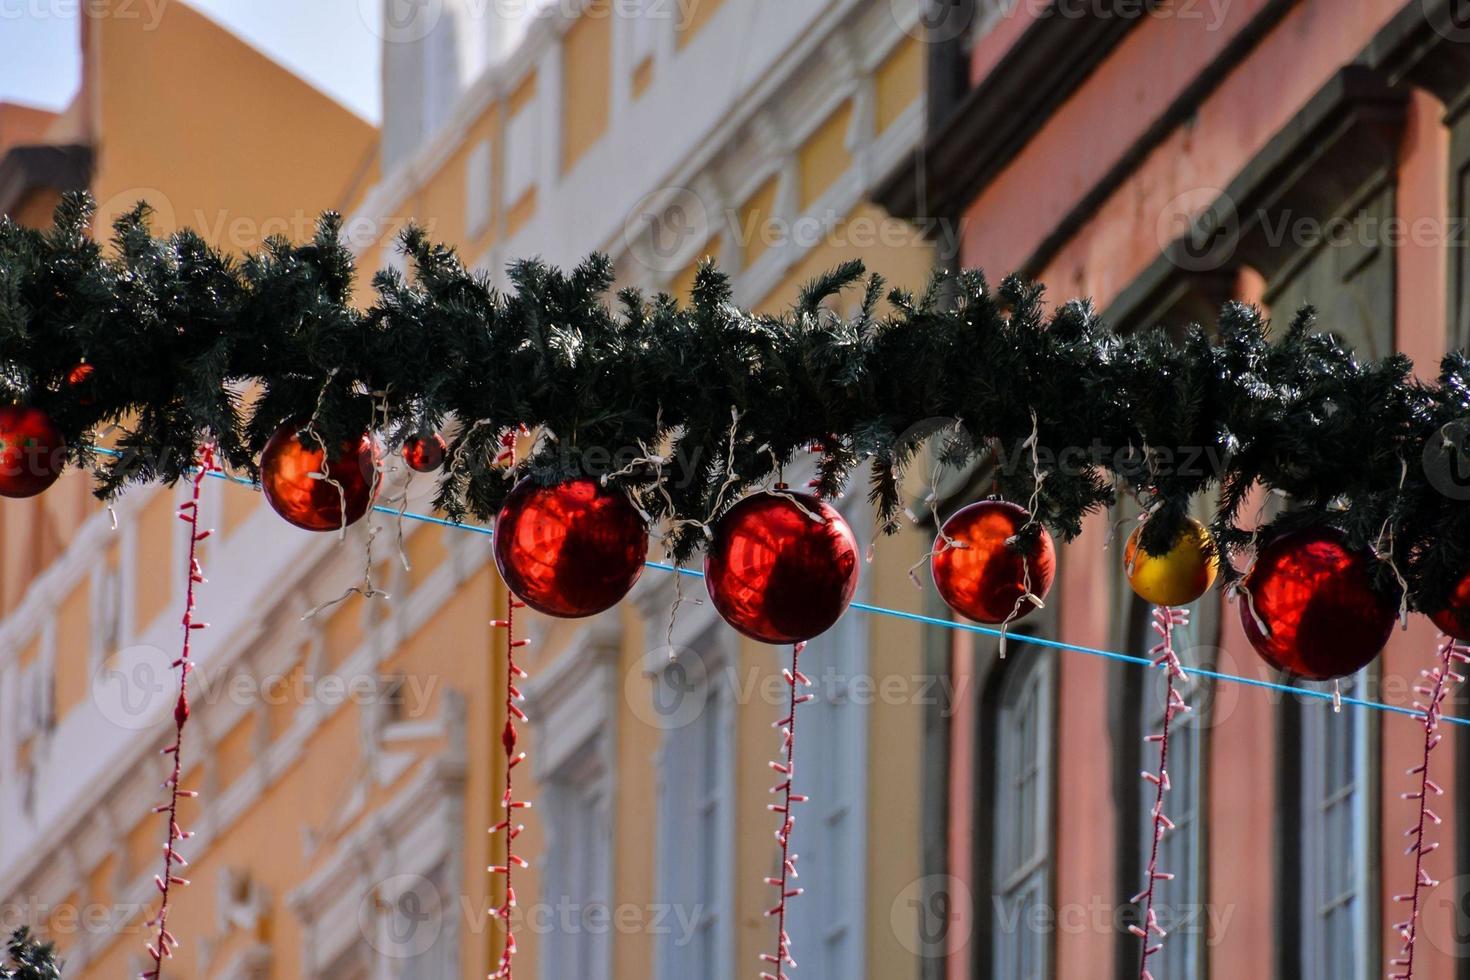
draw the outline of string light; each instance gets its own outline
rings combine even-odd
[[[175,740],[161,753],[172,756],[171,773],[163,785],[169,796],[168,802],[154,807],[153,812],[167,814],[163,873],[154,879],[161,894],[159,912],[146,925],[151,929],[156,928],[156,937],[146,947],[154,966],[140,975],[143,980],[159,980],[163,961],[172,957],[179,944],[177,939],[168,929],[168,916],[173,887],[186,887],[190,881],[174,872],[187,866],[187,862],[176,850],[177,843],[194,835],[181,829],[178,818],[179,801],[184,798],[196,798],[198,793],[181,789],[183,732],[189,717],[188,679],[193,667],[191,648],[193,631],[206,628],[208,624],[194,621],[196,586],[205,582],[198,558],[198,545],[214,533],[199,528],[199,506],[203,479],[215,470],[214,448],[207,444],[201,450],[199,464],[193,475],[191,498],[180,506],[176,516],[189,526],[189,538],[185,610],[181,622],[183,634],[181,655],[172,665],[179,670],[179,688],[174,710]]]
[[[772,725],[780,731],[784,762],[775,759],[768,764],[780,777],[770,792],[780,798],[780,802],[768,805],[768,810],[780,814],[781,822],[775,836],[780,848],[780,864],[777,876],[765,877],[765,883],[777,889],[778,897],[776,905],[766,911],[766,917],[776,918],[777,932],[776,953],[761,953],[761,961],[771,967],[760,974],[761,980],[789,980],[784,968],[797,966],[790,949],[791,943],[786,924],[789,900],[802,894],[802,888],[790,885],[797,876],[796,866],[797,856],[790,848],[795,819],[794,806],[808,801],[808,797],[794,793],[796,720],[798,707],[814,698],[812,693],[798,693],[800,688],[811,688],[811,681],[799,670],[799,660],[806,642],[793,644],[790,668],[783,669],[782,675],[789,689],[788,711],[786,716]]]
[[[526,758],[526,753],[518,750],[518,723],[525,724],[529,719],[519,704],[525,699],[518,683],[529,675],[516,661],[516,651],[530,644],[530,639],[515,639],[514,611],[526,606],[507,590],[507,611],[505,620],[491,620],[491,626],[503,630],[506,638],[505,655],[507,669],[505,696],[506,720],[502,733],[502,744],[505,754],[505,774],[502,800],[503,820],[490,830],[490,834],[504,834],[505,864],[490,866],[489,871],[504,878],[503,902],[493,913],[503,922],[504,941],[496,970],[490,976],[491,980],[513,980],[513,958],[517,951],[511,915],[517,904],[513,880],[514,869],[527,869],[530,864],[514,853],[514,843],[526,827],[516,822],[518,811],[531,808],[532,802],[515,799],[513,772]],[[503,435],[497,463],[514,464],[515,434],[513,430]]]
[[[1421,763],[1407,771],[1407,775],[1418,779],[1418,790],[1401,794],[1403,799],[1417,801],[1417,820],[1405,834],[1411,840],[1406,852],[1414,855],[1414,882],[1408,894],[1396,895],[1394,901],[1410,905],[1409,917],[1394,926],[1404,941],[1400,954],[1389,962],[1401,970],[1390,975],[1391,980],[1412,980],[1422,891],[1437,886],[1438,881],[1430,877],[1424,866],[1427,855],[1439,847],[1437,842],[1426,842],[1429,824],[1438,825],[1443,819],[1428,805],[1429,795],[1440,796],[1444,791],[1429,775],[1431,754],[1443,738],[1438,732],[1442,708],[1451,684],[1463,683],[1464,677],[1455,668],[1470,661],[1470,647],[1449,637],[1441,637],[1436,665],[1420,672],[1425,682],[1415,687],[1415,707],[1423,712],[1424,742]]]
[[[1168,771],[1168,748],[1172,722],[1175,716],[1191,710],[1175,684],[1187,684],[1189,680],[1173,647],[1173,629],[1188,625],[1188,610],[1157,606],[1153,612],[1153,629],[1161,639],[1150,651],[1153,665],[1163,670],[1166,678],[1166,700],[1160,733],[1147,736],[1145,741],[1159,746],[1159,764],[1156,772],[1144,771],[1141,777],[1156,788],[1155,802],[1151,811],[1152,839],[1144,889],[1130,900],[1134,903],[1144,902],[1142,924],[1130,924],[1129,931],[1141,939],[1140,980],[1153,980],[1147,964],[1152,955],[1162,950],[1166,932],[1158,923],[1155,907],[1156,887],[1160,881],[1172,881],[1175,875],[1159,870],[1158,857],[1161,841],[1175,826],[1164,812],[1164,799],[1170,787]]]

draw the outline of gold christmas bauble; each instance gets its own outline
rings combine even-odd
[[[1180,606],[1195,601],[1211,587],[1217,572],[1217,558],[1210,533],[1200,522],[1188,517],[1172,548],[1165,555],[1153,556],[1145,552],[1139,544],[1143,527],[1140,523],[1130,536],[1125,551],[1124,566],[1129,582],[1135,593],[1152,604],[1162,606]]]

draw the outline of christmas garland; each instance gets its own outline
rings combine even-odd
[[[0,980],[60,980],[61,974],[56,955],[56,950],[52,944],[40,944],[33,940],[28,928],[22,927],[11,934],[6,943],[6,958],[0,965]]]
[[[816,279],[782,316],[752,314],[731,305],[729,281],[710,264],[699,269],[689,304],[625,289],[609,304],[613,265],[596,255],[566,274],[534,260],[512,264],[505,293],[415,228],[401,236],[414,273],[377,272],[371,306],[353,306],[354,261],[332,213],[304,245],[276,239],[239,261],[186,230],[161,239],[150,234],[145,204],[116,220],[110,251],[89,236],[90,199],[68,195],[45,233],[0,220],[0,400],[44,411],[64,438],[69,461],[96,472],[98,496],[109,499],[133,482],[184,479],[200,446],[212,442],[228,467],[254,476],[260,451],[285,422],[309,427],[324,446],[377,429],[392,445],[435,434],[455,419],[436,504],[453,517],[493,518],[519,475],[544,485],[584,476],[627,491],[665,535],[672,558],[685,561],[704,540],[703,531],[748,488],[767,484],[802,454],[816,455],[818,495],[833,497],[862,463],[883,529],[893,531],[903,510],[900,477],[933,436],[941,463],[975,467],[984,488],[1028,506],[1039,522],[1066,539],[1079,534],[1084,516],[1131,492],[1151,511],[1141,542],[1148,555],[1167,553],[1196,494],[1219,488],[1213,536],[1225,553],[1296,528],[1331,524],[1353,548],[1373,549],[1377,587],[1425,611],[1441,607],[1470,566],[1470,494],[1453,482],[1470,416],[1470,361],[1460,352],[1444,358],[1437,383],[1420,384],[1402,354],[1363,364],[1303,311],[1276,332],[1256,308],[1230,303],[1213,328],[1114,334],[1085,300],[1047,311],[1041,287],[1012,277],[993,288],[979,271],[939,275],[924,292],[888,291],[854,261]],[[524,423],[543,435],[514,472],[494,464],[505,433]],[[1294,506],[1273,516],[1242,513],[1254,487],[1287,494]],[[94,448],[109,432],[118,455],[101,457]],[[836,311],[848,289],[856,301],[848,316]]]

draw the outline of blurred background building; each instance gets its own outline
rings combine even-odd
[[[924,133],[924,53],[913,12],[856,2],[583,4],[391,3],[370,26],[382,36],[382,123],[375,129],[181,2],[156,17],[127,16],[121,0],[82,19],[83,88],[55,118],[14,106],[1,115],[0,211],[43,226],[61,191],[89,187],[102,203],[98,228],[141,197],[155,206],[157,228],[193,227],[229,251],[246,252],[274,233],[303,238],[321,209],[340,209],[364,271],[403,266],[394,237],[412,219],[495,277],[512,257],[539,255],[562,265],[607,250],[626,284],[685,294],[706,254],[734,275],[738,302],[773,309],[792,302],[803,280],[854,256],[900,285],[922,286],[935,260],[926,236],[871,204],[872,189],[913,154]],[[503,652],[488,621],[505,610],[486,537],[405,522],[401,563],[393,518],[379,514],[375,577],[392,599],[352,599],[301,618],[361,578],[367,525],[338,540],[292,531],[248,489],[210,481],[203,510],[220,531],[204,553],[208,618],[185,758],[202,803],[185,813],[192,887],[178,894],[170,925],[184,946],[166,974],[196,978],[483,978],[500,952],[489,827],[500,819]],[[587,622],[530,621],[529,768],[517,777],[535,806],[519,849],[533,866],[521,876],[518,975],[552,978],[731,977],[753,973],[775,942],[764,875],[776,873],[766,762],[777,750],[779,651],[738,640],[707,605],[685,600],[670,632],[675,578],[651,570],[624,606]],[[177,488],[132,492],[111,514],[90,501],[85,475],[72,473],[47,495],[4,509],[4,647],[0,666],[0,896],[63,946],[71,978],[138,974],[165,828],[157,814],[184,583]],[[915,629],[855,615],[811,648],[819,695],[799,749],[817,801],[797,828],[805,888],[791,925],[808,976],[918,976],[917,915],[897,898],[921,877],[921,701],[943,697],[914,659]],[[893,603],[913,592],[904,572],[925,549],[915,533],[890,543],[867,572],[862,594]],[[871,521],[860,492],[847,509],[866,539]],[[407,487],[414,509],[429,509],[430,479]],[[903,678],[904,690],[877,691],[871,678]]]
[[[1225,298],[1247,298],[1282,316],[1306,301],[1366,355],[1406,350],[1424,372],[1468,336],[1463,211],[1470,13],[1448,0],[1112,0],[780,0],[441,0],[357,5],[381,43],[381,123],[366,122],[181,0],[141,17],[138,0],[106,0],[80,18],[81,88],[63,113],[0,105],[0,212],[43,226],[61,191],[88,187],[102,203],[98,226],[144,197],[164,230],[187,225],[240,254],[274,234],[305,238],[320,210],[340,209],[363,273],[404,266],[394,236],[412,220],[502,283],[507,261],[536,254],[564,266],[606,250],[624,284],[685,296],[705,255],[733,275],[737,303],[777,310],[814,274],[855,256],[899,286],[921,287],[935,265],[1023,271],[1050,284],[1054,300],[1089,294],[1120,331],[1209,319]],[[499,952],[491,826],[500,819],[503,657],[490,621],[506,604],[484,536],[406,522],[378,513],[339,540],[291,530],[247,489],[210,481],[202,669],[187,741],[191,879],[170,921],[184,945],[167,976],[434,980],[485,976]],[[852,612],[806,654],[819,696],[803,715],[799,768],[814,799],[796,825],[802,875],[791,927],[801,980],[1137,977],[1138,943],[1127,931],[1147,854],[1144,735],[1159,725],[1162,693],[1143,670],[1013,642],[1004,661],[992,640]],[[776,872],[766,764],[777,748],[780,651],[739,640],[685,584],[650,569],[627,604],[589,621],[529,621],[529,766],[516,776],[535,806],[522,842],[518,971],[545,980],[753,977],[774,939],[764,876]],[[134,490],[110,513],[91,501],[85,475],[70,473],[45,496],[0,507],[0,893],[8,927],[26,920],[62,944],[71,978],[137,975],[163,838],[158,802],[184,583],[178,488]],[[1198,680],[1191,719],[1171,748],[1176,833],[1166,840],[1165,943],[1156,978],[1361,978],[1382,974],[1412,870],[1400,846],[1412,807],[1399,797],[1423,736],[1414,721]],[[1025,630],[1082,645],[1143,652],[1148,620],[1105,545],[1124,506],[1064,550],[1054,598]],[[1416,977],[1470,980],[1470,822],[1456,818],[1470,770],[1451,733],[1435,760],[1447,789]],[[905,572],[926,551],[932,525],[878,543],[859,596],[879,605],[944,615],[933,590],[915,591]],[[1211,595],[1196,608],[1185,661],[1264,679],[1230,606]],[[1400,705],[1431,654],[1433,630],[1416,621],[1352,689]],[[988,490],[978,469],[938,480],[941,515]],[[391,599],[351,598],[302,618],[361,579],[371,524],[375,580]],[[860,488],[844,506],[865,544],[873,525]],[[427,511],[431,480],[391,486]]]

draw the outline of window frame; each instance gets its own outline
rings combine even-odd
[[[1033,622],[1028,619],[1021,629],[1012,630],[1007,659],[1000,659],[997,643],[982,653],[990,662],[976,666],[986,681],[981,710],[977,714],[976,757],[974,851],[976,888],[995,892],[995,843],[1003,839],[998,828],[1015,807],[999,792],[1006,728],[1000,706],[1018,670],[1036,671],[1039,690],[1044,694],[1038,730],[1043,768],[1040,783],[1042,801],[1035,812],[1043,822],[1036,838],[1045,842],[1046,858],[1038,869],[1042,886],[1041,907],[1049,910],[1054,907],[1056,884],[1057,769],[1055,750],[1059,718],[1060,666],[1055,650],[1026,644],[1025,637],[1047,635],[1054,615],[1054,603]],[[997,970],[998,963],[1004,970],[1007,935],[1001,909],[992,901],[990,911],[976,914],[976,933],[972,948],[972,970],[976,976],[1012,976]],[[1055,968],[1055,922],[1041,933],[1041,977],[1052,978]],[[1020,911],[1015,920],[1015,934],[1023,931],[1025,911]]]
[[[1325,772],[1329,726],[1346,722],[1354,725],[1351,755],[1357,776],[1353,781],[1351,842],[1346,850],[1335,847],[1336,859],[1350,869],[1356,901],[1352,976],[1342,976],[1334,980],[1366,980],[1379,974],[1375,964],[1380,963],[1379,920],[1379,796],[1381,789],[1381,761],[1379,757],[1379,721],[1371,711],[1337,714],[1325,700],[1300,696],[1293,699],[1296,738],[1293,743],[1300,746],[1300,760],[1293,774],[1295,790],[1290,811],[1294,837],[1307,845],[1294,850],[1292,890],[1298,917],[1295,926],[1300,937],[1298,966],[1304,976],[1321,976],[1327,957],[1321,931],[1315,928],[1326,900],[1321,891],[1322,877],[1332,857],[1323,850],[1327,845],[1322,816],[1324,801],[1314,795],[1313,780]],[[1364,668],[1342,687],[1345,693],[1375,686],[1377,664]]]
[[[537,809],[542,815],[546,846],[536,865],[543,907],[562,890],[584,910],[600,903],[611,912],[615,869],[614,832],[617,782],[618,708],[621,690],[618,674],[620,634],[609,620],[593,620],[560,657],[544,666],[522,686],[537,748],[530,758],[540,788]],[[566,836],[565,810],[572,790],[591,797],[596,821],[593,827],[600,849],[594,852],[595,878],[591,887],[555,888],[564,872],[569,849],[556,845],[557,835]],[[612,974],[613,929],[585,932],[592,959],[590,972],[572,974],[560,969],[565,948],[554,940],[555,932],[549,930],[537,973],[545,980],[577,975],[587,980],[609,980]],[[551,909],[553,922],[560,921],[560,909]]]
[[[612,905],[613,828],[612,819],[613,769],[608,766],[601,733],[592,735],[563,758],[543,786],[546,849],[540,864],[540,891],[543,907],[550,910],[549,927],[544,933],[539,973],[543,980],[577,976],[583,980],[612,980],[610,930],[592,930],[586,923],[586,911],[600,905],[610,914]],[[569,936],[559,935],[564,897],[581,913],[580,927]],[[557,841],[579,840],[588,850],[579,852]],[[573,878],[583,872],[588,878]]]
[[[792,850],[801,856],[799,885],[807,890],[788,910],[788,925],[801,966],[800,974],[808,980],[832,980],[868,974],[869,825],[871,695],[853,692],[853,681],[871,681],[871,621],[850,609],[830,630],[808,642],[802,657],[804,671],[813,682],[814,700],[800,707],[801,733],[796,746],[797,791],[811,799],[797,808]],[[872,518],[863,494],[852,492],[834,503],[854,531],[859,553],[864,553],[872,534]],[[830,943],[840,930],[847,954],[825,975],[816,950]],[[852,602],[863,602],[869,593],[868,577],[861,574]],[[790,647],[775,647],[777,669],[789,661]],[[833,696],[839,683],[848,699],[839,706]],[[802,934],[812,923],[820,927],[822,935]],[[772,719],[785,712],[784,703],[771,711]],[[831,828],[840,817],[841,830],[834,835]],[[819,844],[810,839],[814,832],[822,838]]]
[[[697,850],[714,855],[708,889],[714,893],[713,920],[704,909],[697,929],[712,929],[710,941],[712,968],[701,974],[712,980],[733,980],[735,949],[735,758],[737,705],[731,673],[734,659],[729,647],[728,630],[708,629],[688,648],[677,648],[677,660],[664,660],[654,675],[655,685],[665,684],[674,665],[687,667],[692,657],[699,660],[697,692],[705,701],[693,724],[712,724],[713,730],[690,731],[692,725],[670,725],[663,728],[657,757],[659,810],[656,891],[661,906],[674,907],[695,894],[702,898],[706,883],[691,879],[691,872],[705,870],[686,857]],[[698,809],[713,814],[715,829],[709,840],[698,839],[701,815],[682,811],[688,804],[687,785],[677,779],[685,770],[676,763],[696,746],[706,750],[718,767],[707,797]],[[675,946],[680,937],[673,929],[656,938],[654,976],[660,980],[679,980],[690,975],[688,947]],[[680,915],[670,921],[684,922]]]

